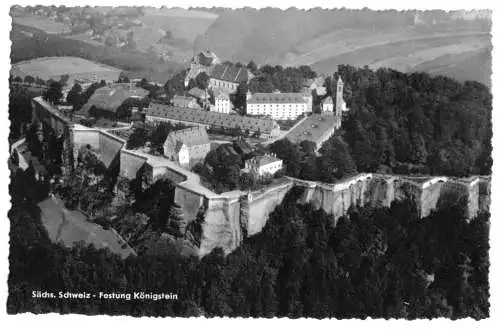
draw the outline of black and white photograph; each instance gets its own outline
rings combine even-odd
[[[473,319],[473,324],[492,317],[490,263],[500,260],[490,256],[490,229],[493,188],[493,8],[431,8],[400,9],[349,8],[334,3],[303,8],[267,3],[257,9],[250,3],[228,7],[200,1],[197,6],[147,5],[140,2],[108,5],[104,0],[101,5],[80,3],[57,4],[10,4],[2,14],[10,40],[2,49],[8,58],[8,95],[4,101],[5,160],[3,187],[9,193],[4,204],[6,281],[4,312],[12,316],[43,315],[124,316],[128,318],[194,318],[301,319]]]

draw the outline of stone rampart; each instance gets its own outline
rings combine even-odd
[[[131,151],[124,149],[122,149],[120,153],[120,176],[124,177],[131,180],[135,179],[137,177],[137,173],[141,168],[147,161],[147,157]]]

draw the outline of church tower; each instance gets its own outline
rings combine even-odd
[[[336,92],[335,112],[337,117],[341,117],[342,115],[343,110],[344,106],[343,92],[343,88],[344,84],[340,76],[340,74],[337,81]]]

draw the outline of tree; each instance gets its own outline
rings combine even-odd
[[[234,108],[241,109],[246,109],[246,99],[248,90],[248,86],[246,82],[241,82],[238,86],[236,91],[232,98],[232,101]]]
[[[411,161],[417,164],[424,164],[426,163],[428,154],[426,146],[425,141],[422,135],[416,133],[412,133],[411,136],[411,141],[413,148],[413,150],[410,155],[410,161]]]
[[[240,189],[245,190],[253,190],[257,187],[257,183],[254,175],[250,173],[242,173],[240,176],[239,181]]]
[[[68,93],[66,99],[66,101],[72,104],[73,105],[73,109],[79,108],[81,106],[80,102],[81,102],[82,87],[77,83],[76,82]]]
[[[304,155],[300,148],[295,144],[291,143],[288,139],[282,139],[277,141],[270,145],[271,151],[276,154],[278,158],[283,159],[286,170],[287,175],[294,177],[299,177],[301,169],[301,161]]]
[[[210,79],[210,78],[207,73],[203,72],[200,72],[196,77],[194,81],[194,86],[197,87],[202,90],[207,90],[209,85]]]
[[[247,65],[246,67],[254,74],[255,74],[258,68],[257,67],[257,66],[254,61],[251,60]]]
[[[54,104],[55,104],[59,103],[63,95],[62,94],[62,87],[60,83],[58,82],[52,82],[49,86],[48,90],[44,93],[44,98],[48,101]]]
[[[35,80],[32,76],[28,75],[26,77],[25,75],[24,81],[25,83],[32,84],[36,81]]]
[[[63,74],[65,75],[61,75],[59,82],[60,85],[62,86],[67,85],[67,84],[69,80],[69,75],[67,74]]]
[[[163,145],[165,142],[170,132],[174,130],[174,126],[171,123],[167,122],[160,122],[162,123],[158,124],[152,132],[150,139],[152,147],[157,149],[161,151],[162,154],[163,152]]]
[[[129,83],[130,81],[130,80],[126,74],[122,71],[119,76],[118,81],[118,83]]]
[[[130,149],[135,149],[144,146],[147,140],[147,133],[145,129],[143,128],[135,128],[133,132],[130,136],[127,142],[127,148]]]
[[[346,143],[340,137],[334,137],[325,143],[320,150],[322,156],[320,160],[320,174],[323,179],[320,180],[331,183],[346,176],[348,176],[356,173],[356,166],[351,156]]]
[[[18,83],[22,83],[23,81],[23,79],[21,77],[17,76],[14,78],[14,82]]]

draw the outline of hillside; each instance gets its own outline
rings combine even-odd
[[[174,61],[161,61],[154,55],[134,50],[124,50],[112,47],[103,47],[76,40],[67,39],[60,36],[48,34],[41,30],[16,24],[13,24],[11,32],[11,39],[12,43],[11,52],[11,62],[15,63],[41,57],[66,56],[78,57],[116,67],[127,72],[132,77],[145,77],[150,80],[165,82],[176,72],[181,69],[181,64]]]
[[[90,79],[94,73],[102,79],[106,78],[108,80],[117,80],[120,74],[121,70],[108,66],[93,62],[77,57],[45,57],[21,62],[12,65],[11,72],[12,76],[19,76],[23,78],[28,75],[35,77],[38,77],[46,81],[50,79],[58,80],[63,75],[68,74],[71,79]]]
[[[404,12],[390,11],[378,12],[367,10],[327,10],[315,9],[307,11],[292,9],[281,11],[276,9],[256,10],[251,9],[239,10],[217,9],[216,13],[220,15],[203,36],[196,39],[197,49],[210,48],[224,60],[246,62],[252,60],[258,63],[279,64],[285,66],[310,65],[319,72],[332,73],[338,64],[349,64],[359,66],[369,65],[375,68],[389,66],[405,72],[422,69],[432,73],[443,73],[461,80],[470,78],[465,72],[470,72],[472,67],[462,67],[456,64],[473,65],[483,53],[491,48],[491,21],[487,12],[444,12],[440,11],[426,12],[408,11]],[[488,69],[475,72],[472,78],[489,85],[490,65],[485,65]]]
[[[20,25],[37,29],[49,34],[83,42],[100,47],[115,47],[125,51],[132,49],[154,57],[161,61],[169,60],[179,62],[188,61],[192,55],[193,42],[198,36],[203,34],[219,15],[202,11],[177,8],[125,7],[101,7],[85,8],[45,7],[40,6],[36,7],[11,7],[11,14],[14,24]]]

